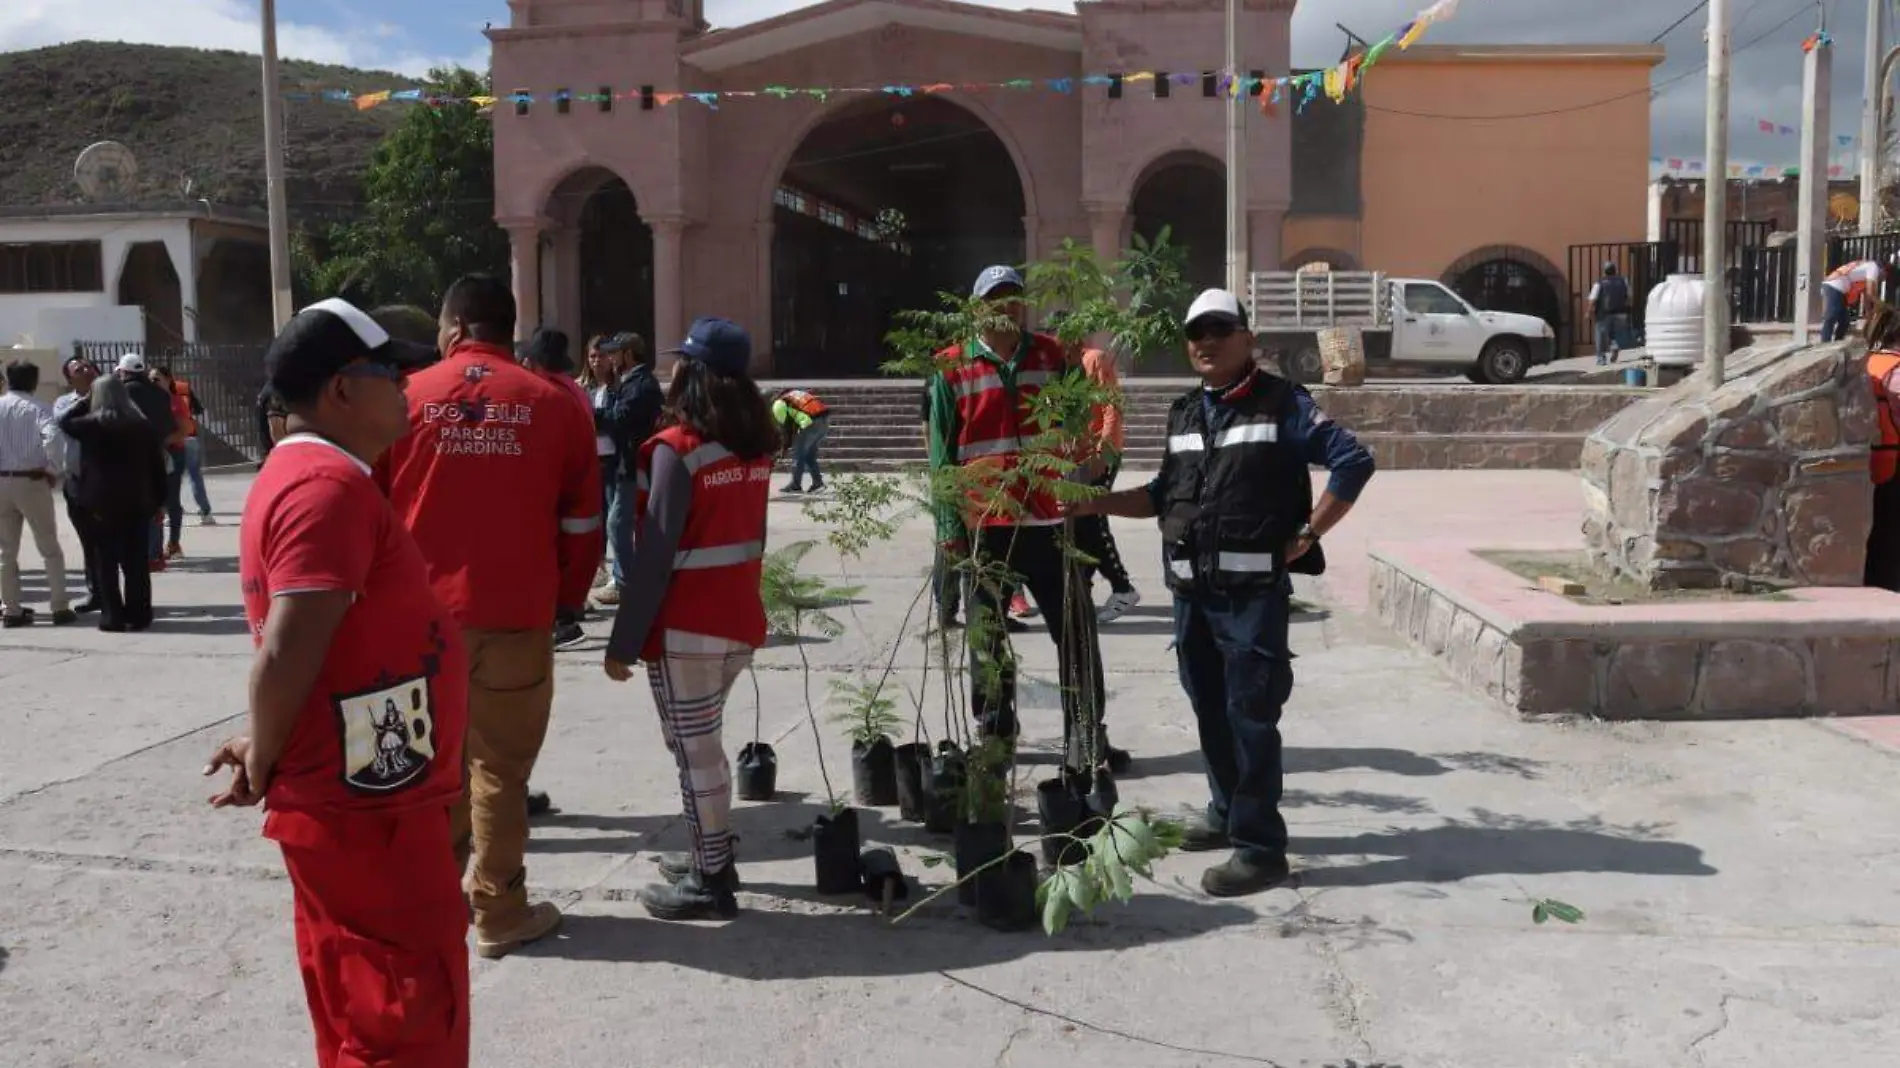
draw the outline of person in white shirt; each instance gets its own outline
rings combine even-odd
[[[99,610],[100,602],[94,581],[93,536],[90,530],[90,513],[78,504],[75,493],[81,468],[81,449],[79,444],[59,429],[58,421],[79,404],[87,401],[93,384],[99,376],[99,370],[85,357],[73,356],[62,365],[62,374],[70,390],[54,401],[46,437],[47,452],[64,499],[68,519],[80,537],[88,597],[73,609],[81,616]]]
[[[1850,309],[1865,311],[1869,301],[1876,296],[1883,273],[1882,265],[1872,260],[1860,260],[1843,265],[1829,274],[1822,286],[1824,306],[1821,340],[1825,342],[1840,340],[1847,335]]]
[[[32,624],[35,612],[24,605],[19,556],[23,527],[28,528],[45,565],[54,625],[66,625],[77,621],[68,601],[63,552],[59,544],[53,496],[56,468],[45,447],[52,418],[49,408],[34,397],[41,375],[36,364],[17,359],[5,367],[6,393],[0,396],[0,626],[10,629]]]

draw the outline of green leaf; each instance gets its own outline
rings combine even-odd
[[[1043,925],[1046,935],[1053,936],[1065,929],[1072,909],[1072,904],[1062,884],[1045,884],[1048,888],[1043,907]]]
[[[1533,922],[1540,925],[1546,923],[1549,918],[1549,913],[1547,908],[1542,902],[1534,904],[1532,914]]]
[[[950,862],[952,858],[942,854],[931,854],[925,855],[920,858],[922,864],[927,868],[935,868]]]
[[[1078,867],[1072,866],[1061,869],[1058,874],[1068,895],[1076,908],[1085,913],[1091,913],[1100,899],[1099,887],[1088,877],[1086,872]]]

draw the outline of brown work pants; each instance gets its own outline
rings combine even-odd
[[[467,868],[464,880],[478,935],[501,936],[518,926],[528,915],[524,848],[529,834],[526,799],[530,776],[548,730],[553,694],[553,649],[550,629],[500,631],[469,628],[462,631],[470,662],[469,723],[466,748],[468,788],[453,813],[453,832],[458,855]]]

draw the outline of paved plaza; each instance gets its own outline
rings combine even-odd
[[[1362,506],[1328,542],[1332,573],[1301,590],[1296,691],[1286,717],[1289,819],[1302,886],[1222,903],[1198,893],[1202,857],[1170,856],[1130,905],[1107,907],[1061,936],[993,933],[944,903],[893,928],[858,900],[816,896],[809,843],[787,836],[822,810],[824,789],[802,695],[822,703],[831,679],[869,677],[895,656],[897,682],[939,733],[943,697],[920,636],[929,533],[919,517],[837,580],[863,586],[843,637],[767,648],[728,708],[729,751],[759,733],[781,753],[780,800],[737,809],[744,914],[727,925],[668,925],[648,919],[632,895],[653,878],[655,853],[684,846],[676,776],[644,685],[613,685],[598,668],[605,618],[589,621],[590,647],[560,655],[554,726],[535,779],[561,811],[537,823],[528,859],[531,888],[569,910],[563,935],[505,960],[474,963],[474,1064],[515,1068],[837,1068],[841,1066],[1175,1068],[1233,1065],[1483,1068],[1891,1066],[1900,1043],[1893,979],[1900,971],[1900,755],[1877,740],[1898,733],[1886,722],[1518,723],[1363,618],[1368,541],[1442,536],[1505,545],[1574,533],[1581,501],[1576,477],[1554,472],[1393,472],[1376,477]],[[157,579],[158,627],[132,636],[38,626],[0,637],[0,1067],[255,1068],[311,1064],[312,1048],[290,934],[290,888],[255,812],[213,812],[200,768],[217,741],[240,725],[250,651],[235,573],[236,517],[248,479],[231,474],[211,483],[223,527],[186,530],[187,561]],[[1205,798],[1191,715],[1176,683],[1153,525],[1116,521],[1147,604],[1103,632],[1112,732],[1138,758],[1123,799],[1181,813]],[[1052,647],[1039,623],[1021,636],[1027,759],[1050,761],[1060,739]],[[866,843],[891,845],[926,888],[947,878],[922,862],[949,844],[882,810],[863,813]],[[795,501],[773,504],[773,542],[823,537]],[[848,742],[819,709],[832,784],[849,790]],[[1533,925],[1531,900],[1556,897],[1586,911],[1581,925]],[[808,568],[840,576],[836,555],[820,548]]]

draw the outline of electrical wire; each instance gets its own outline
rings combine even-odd
[[[1650,40],[1652,45],[1659,43],[1671,33],[1707,6],[1709,0],[1700,0],[1692,8],[1674,22],[1667,28]]]
[[[1640,90],[1623,93],[1584,104],[1528,112],[1496,115],[1454,115],[1413,111],[1365,105],[1368,112],[1429,120],[1492,122],[1541,118],[1592,110],[1625,100],[1643,96],[1654,97],[1666,89],[1702,73],[1707,67],[1706,59],[1694,68]],[[1801,5],[1773,27],[1731,51],[1731,56],[1748,51],[1777,33],[1807,12],[1812,0],[1802,0]]]

